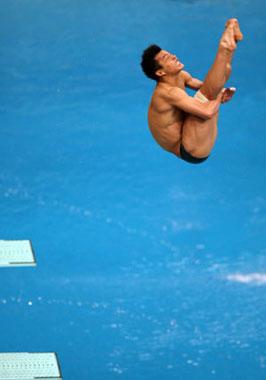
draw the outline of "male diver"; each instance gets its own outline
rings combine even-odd
[[[196,164],[205,161],[208,157],[215,143],[217,135],[217,123],[220,104],[229,101],[235,92],[235,88],[223,88],[231,73],[231,64],[234,52],[237,46],[237,42],[243,39],[237,19],[233,18],[228,20],[219,43],[217,55],[212,66],[203,82],[193,77],[187,72],[183,70],[184,64],[174,55],[156,45],[151,45],[143,52],[141,65],[144,72],[149,78],[154,79],[157,83],[150,102],[148,113],[148,119],[149,127],[154,138],[161,147],[188,162]],[[197,91],[194,97],[189,96],[185,90],[186,86]]]

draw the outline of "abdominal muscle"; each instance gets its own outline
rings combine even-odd
[[[148,117],[149,127],[152,134],[157,143],[164,149],[173,153],[179,155],[179,149],[182,137],[182,130],[184,119],[185,114],[171,106],[164,110],[159,111],[155,109],[151,103],[149,110]]]

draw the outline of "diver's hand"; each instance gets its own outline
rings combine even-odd
[[[223,89],[222,100],[221,98],[221,103],[225,103],[231,100],[236,91],[236,88],[232,87],[228,88]]]

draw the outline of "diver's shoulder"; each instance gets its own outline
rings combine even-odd
[[[153,96],[156,97],[160,97],[164,98],[175,86],[170,85],[166,83],[160,83],[162,84],[158,84],[154,91]]]
[[[191,74],[188,72],[184,70],[181,70],[180,74],[182,77],[186,79],[186,78],[191,77]]]

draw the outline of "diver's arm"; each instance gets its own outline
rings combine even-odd
[[[192,89],[196,90],[201,89],[199,88],[203,85],[203,81],[200,80],[196,78],[191,77],[191,78],[186,84],[186,86]]]
[[[200,89],[200,88],[203,84],[203,81],[200,80],[196,78],[193,78],[188,72],[184,72],[185,76],[185,86],[195,90]]]
[[[186,92],[178,88],[172,88],[163,95],[166,101],[172,105],[187,113],[205,120],[210,120],[218,111],[221,103],[222,95],[222,91],[215,100],[210,101],[207,103],[202,103],[197,99],[186,94]]]

